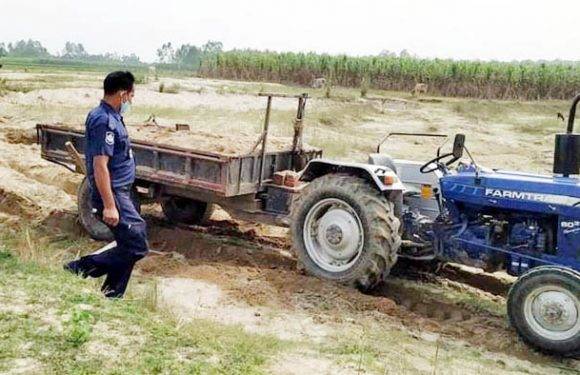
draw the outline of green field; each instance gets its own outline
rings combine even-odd
[[[155,66],[157,75],[181,76],[193,74],[194,69],[190,67],[181,67],[175,64],[128,64],[108,62],[100,62],[77,60],[65,60],[51,57],[47,58],[21,57],[0,57],[0,63],[5,69],[35,73],[52,72],[108,72],[116,70],[129,70],[138,76],[146,74],[150,72],[150,67]]]

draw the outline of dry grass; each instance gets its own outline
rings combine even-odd
[[[160,83],[158,91],[161,93],[177,94],[181,91],[181,87],[178,83],[174,83],[167,85],[164,82]]]
[[[0,96],[6,95],[7,93],[12,92],[17,92],[26,93],[32,91],[34,88],[28,85],[22,83],[16,82],[11,82],[4,78],[0,78]]]

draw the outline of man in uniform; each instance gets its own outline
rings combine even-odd
[[[135,263],[147,254],[148,248],[145,222],[141,217],[131,198],[132,185],[135,179],[135,164],[127,131],[122,116],[130,107],[134,93],[134,77],[129,71],[119,71],[108,74],[104,81],[104,96],[99,106],[90,111],[85,122],[86,150],[85,154],[88,179],[92,194],[92,200],[94,211],[113,232],[116,244],[106,251],[85,256],[66,264],[64,269],[84,277],[98,277],[106,275],[102,290],[107,297],[121,298],[124,294]]]

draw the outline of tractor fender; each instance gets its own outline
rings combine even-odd
[[[360,163],[353,163],[343,162],[325,159],[316,159],[310,161],[301,173],[301,181],[309,182],[319,177],[333,173],[343,173],[364,178],[374,187],[381,192],[394,192],[399,191],[403,192],[405,188],[395,173],[388,168],[383,166]],[[389,185],[384,184],[384,176],[394,176],[394,183]]]

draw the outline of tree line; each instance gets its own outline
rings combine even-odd
[[[114,53],[92,54],[87,51],[82,43],[78,43],[67,41],[62,50],[55,54],[51,54],[39,41],[30,39],[7,43],[0,42],[0,57],[16,57],[23,58],[54,59],[76,61],[102,63],[121,63],[125,65],[138,65],[143,63],[136,54],[122,55]],[[220,41],[210,41],[199,47],[192,44],[174,45],[170,42],[165,43],[156,50],[159,63],[167,65],[173,65],[183,68],[198,69],[203,59],[222,52],[224,47]]]
[[[0,42],[0,57],[34,58],[41,59],[53,59],[77,61],[101,63],[121,63],[127,65],[137,65],[142,63],[137,54],[121,55],[113,53],[95,54],[88,53],[82,43],[76,43],[67,41],[63,49],[56,54],[51,54],[46,47],[43,46],[42,43],[36,40],[29,39],[8,43]]]
[[[170,42],[164,43],[161,47],[157,49],[157,57],[159,62],[165,64],[176,64],[180,66],[198,68],[201,66],[203,60],[217,55],[218,54],[223,52],[223,44],[218,41],[211,41],[211,40],[200,47],[194,45],[186,44],[179,46],[175,46]]]

